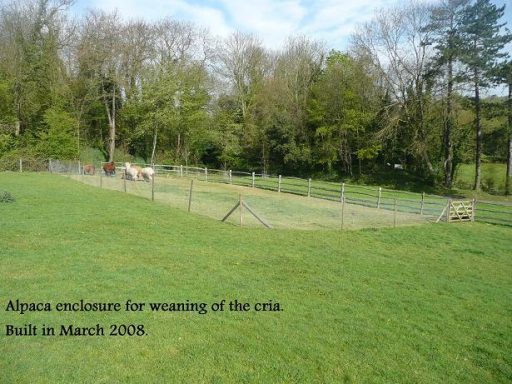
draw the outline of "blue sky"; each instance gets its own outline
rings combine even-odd
[[[254,33],[261,38],[265,46],[272,48],[279,48],[289,35],[304,34],[311,38],[324,41],[328,48],[346,49],[348,42],[348,38],[356,25],[370,19],[376,10],[395,4],[397,0],[254,0],[117,0],[77,0],[71,10],[78,16],[89,8],[102,9],[108,11],[116,9],[124,19],[141,19],[154,20],[168,16],[178,20],[190,21],[200,26],[207,27],[211,34],[223,37],[236,30]],[[494,0],[497,5],[507,4],[506,19],[511,30],[512,28],[512,0]],[[398,0],[403,2],[408,0]]]

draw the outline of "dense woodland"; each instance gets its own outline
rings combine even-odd
[[[458,164],[473,163],[477,169],[474,188],[478,190],[482,187],[481,162],[508,162],[508,175],[512,175],[512,62],[506,51],[512,38],[503,18],[504,10],[488,0],[441,0],[432,4],[412,3],[378,12],[371,21],[358,27],[346,52],[336,51],[306,36],[291,36],[280,50],[267,50],[257,36],[238,32],[219,40],[201,26],[170,19],[155,22],[121,19],[118,14],[93,10],[76,21],[69,16],[70,0],[0,1],[0,162],[21,157],[121,161],[130,159],[150,163],[194,164],[223,169],[243,169],[276,174],[330,178],[370,178],[400,165],[406,173],[424,182],[451,187]],[[499,85],[508,91],[491,97]],[[512,188],[507,177],[507,193]]]

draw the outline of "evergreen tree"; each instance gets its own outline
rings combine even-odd
[[[468,80],[472,84],[474,91],[475,125],[476,135],[475,170],[474,189],[478,191],[481,189],[482,121],[481,110],[480,90],[490,85],[495,69],[499,62],[507,54],[502,51],[504,47],[512,38],[510,34],[503,33],[502,29],[505,24],[498,21],[503,17],[505,6],[499,8],[488,0],[478,0],[465,8],[462,20],[462,43],[464,48],[460,60],[466,65],[468,72]]]
[[[433,42],[437,51],[433,64],[436,72],[440,72],[444,97],[443,120],[443,152],[444,162],[443,166],[444,174],[444,184],[447,188],[451,188],[452,184],[452,177],[455,169],[453,148],[452,133],[455,125],[454,106],[454,88],[456,77],[454,71],[456,62],[460,56],[462,48],[460,30],[464,8],[468,6],[469,0],[444,0],[441,4],[433,9],[431,15],[431,21],[427,28],[433,32]]]

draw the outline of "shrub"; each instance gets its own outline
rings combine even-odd
[[[1,191],[0,189],[0,203],[12,203],[16,201],[15,197],[11,195],[11,193],[7,191]]]

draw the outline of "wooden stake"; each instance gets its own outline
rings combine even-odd
[[[377,206],[378,210],[380,208],[381,200],[382,189],[383,188],[379,187],[378,192]]]
[[[266,227],[270,229],[272,228],[272,226],[266,222],[255,213],[245,201],[242,201],[242,205],[259,221]]]
[[[278,178],[278,192],[281,192],[281,175],[279,175]]]
[[[343,198],[341,202],[342,203],[341,212],[341,230],[343,230],[344,224],[344,213],[345,199]]]
[[[311,197],[311,178],[309,178],[308,181],[308,195],[306,196]]]
[[[19,172],[23,172],[22,160],[20,157],[19,162]]]
[[[344,181],[341,185],[340,197],[340,201],[343,202],[345,199],[345,184]]]
[[[154,186],[155,178],[155,174],[152,175],[151,186],[151,198],[153,202],[154,200]]]
[[[189,192],[188,210],[189,214],[191,210],[192,197],[193,187],[193,183],[194,179],[191,179],[190,187]]]
[[[51,158],[49,160],[48,170],[51,174],[52,173]]]
[[[243,225],[243,205],[242,196],[243,195],[239,194],[239,201],[240,217],[240,227],[244,226]]]
[[[476,209],[476,200],[474,197],[472,200],[472,210],[471,221],[473,222],[475,221]]]
[[[393,227],[396,228],[396,224],[397,216],[396,217],[397,211],[397,199],[394,199],[394,208],[393,223]]]
[[[124,192],[127,192],[127,183],[126,185],[127,173],[125,168],[124,175],[124,179],[123,177],[124,183]]]
[[[241,202],[237,202],[233,208],[227,213],[221,221],[224,222],[238,207],[240,203]]]
[[[206,183],[208,180],[208,171],[206,167],[204,169],[205,179]]]
[[[232,170],[229,170],[229,183],[232,184]]]
[[[254,189],[255,185],[255,172],[252,172],[252,186]]]
[[[420,211],[420,215],[423,215],[424,207],[424,200],[425,194],[423,191],[421,196]]]

